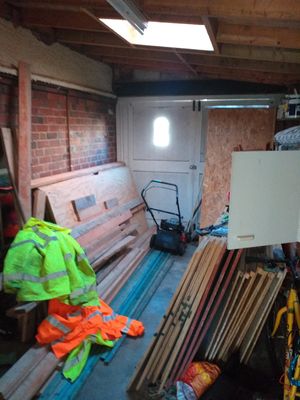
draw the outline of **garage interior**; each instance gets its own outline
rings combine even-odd
[[[0,400],[54,399],[167,400],[234,400],[292,400],[300,396],[300,311],[298,297],[300,241],[300,3],[296,0],[229,1],[225,0],[51,0],[0,0]],[[156,36],[149,33],[154,28],[160,29]]]

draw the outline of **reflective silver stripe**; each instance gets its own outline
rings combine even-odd
[[[132,324],[132,319],[128,317],[128,319],[126,325],[121,331],[123,333],[127,334],[130,328],[131,322]]]
[[[64,260],[66,261],[73,258],[73,257],[71,253],[66,253],[64,256]]]
[[[92,334],[90,335],[89,336],[89,337],[92,343],[97,343],[98,339],[96,334]]]
[[[60,330],[65,334],[71,332],[71,329],[66,326],[54,317],[51,315],[50,315],[46,318],[48,322]]]
[[[99,311],[95,311],[87,317],[87,320],[89,320],[98,315],[101,315],[99,316],[103,317],[103,314]]]
[[[117,316],[117,314],[113,311],[111,315],[109,315],[103,316],[103,320],[104,322],[108,322],[112,320],[115,320]]]
[[[81,311],[79,310],[74,312],[66,315],[69,317],[75,317],[81,315]]]
[[[82,254],[77,255],[77,262],[79,262],[85,259],[87,259],[87,257],[85,253],[80,253]]]
[[[24,240],[16,243],[12,243],[10,247],[10,248],[14,248],[28,243],[33,243],[36,247],[43,248],[46,246],[42,245],[34,240],[32,239],[26,239],[28,240]]]
[[[38,236],[42,239],[46,241],[47,242],[55,240],[57,240],[59,239],[55,236],[49,236],[45,234],[40,231],[39,230],[36,226],[33,226],[32,229],[36,234]]]
[[[59,343],[63,342],[65,337],[63,336],[59,338],[50,343],[51,346],[53,346]]]
[[[70,299],[76,298],[76,297],[87,293],[91,291],[96,291],[96,284],[94,283],[89,286],[86,286],[82,288],[78,289],[77,289],[70,294]]]
[[[50,281],[50,280],[60,278],[68,275],[66,271],[61,271],[53,273],[40,277],[24,273],[6,274],[4,274],[4,280],[5,282],[18,280],[34,282],[40,283],[44,283]]]
[[[65,372],[69,370],[76,365],[81,363],[87,347],[87,339],[85,339],[82,343],[83,346],[75,357],[71,359],[67,359],[67,360],[64,365],[63,370]]]

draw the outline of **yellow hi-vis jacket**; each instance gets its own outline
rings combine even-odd
[[[84,251],[77,242],[70,234],[70,230],[51,223],[39,220],[35,218],[30,218],[23,228],[18,233],[5,258],[3,275],[4,279],[4,290],[9,293],[16,293],[18,301],[37,301],[57,298],[66,304],[86,306],[98,306],[99,302],[96,287],[96,277]]]

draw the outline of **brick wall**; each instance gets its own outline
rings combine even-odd
[[[111,162],[116,161],[116,137],[115,114],[115,101],[104,97],[62,88],[54,88],[39,84],[34,84],[32,91],[32,178],[42,177],[73,170],[80,169]],[[18,118],[17,79],[0,76],[0,125],[16,129]]]

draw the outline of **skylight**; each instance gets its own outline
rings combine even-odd
[[[147,27],[144,32],[144,34],[139,33],[127,20],[105,19],[99,19],[107,26],[130,43],[137,45],[154,46],[189,49],[197,50],[210,51],[214,50],[205,26],[203,25],[185,24],[158,22],[148,22]]]

